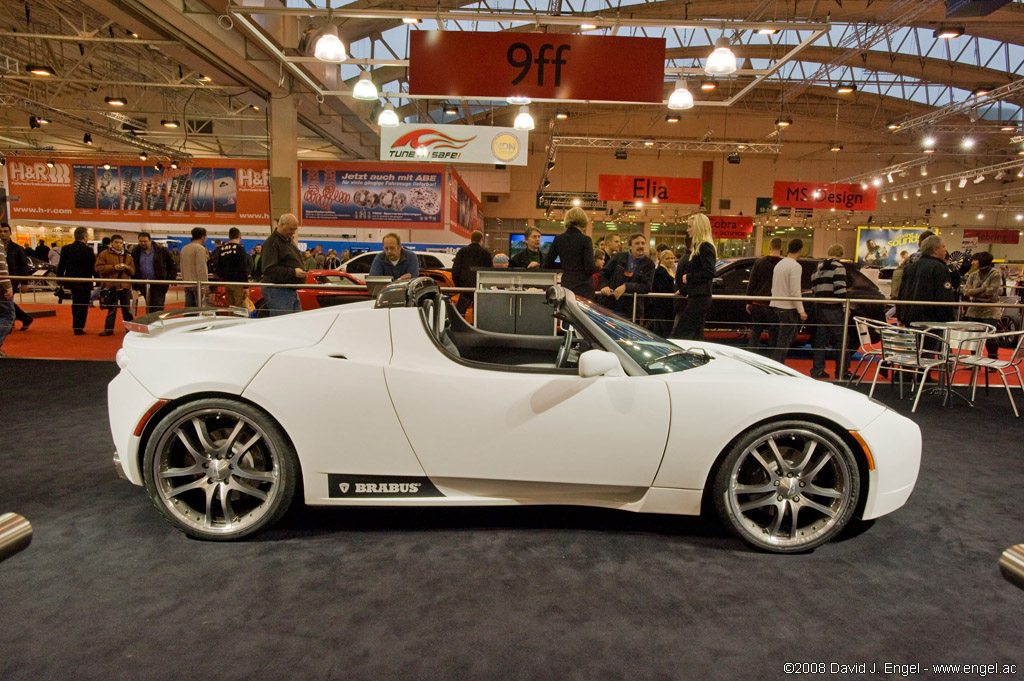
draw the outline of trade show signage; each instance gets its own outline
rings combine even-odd
[[[455,170],[449,169],[450,174],[448,184],[450,205],[448,215],[448,225],[449,231],[462,236],[469,237],[472,231],[482,229],[483,221],[480,202]]]
[[[701,201],[701,178],[685,178],[627,175],[609,175],[599,174],[598,199],[604,201],[638,201],[651,202],[656,198],[658,203],[666,203],[700,205]]]
[[[718,239],[744,239],[749,238],[753,230],[753,218],[748,216],[708,216],[711,225],[713,238]]]
[[[239,224],[268,225],[270,220],[268,167],[266,161],[198,159],[177,169],[165,168],[159,170],[150,164],[98,164],[94,158],[61,159],[49,167],[45,158],[18,157],[7,161],[11,218],[139,223],[144,222],[184,224]]]
[[[664,77],[665,39],[618,36],[587,36],[553,33],[436,31],[413,31],[410,36],[409,82],[411,95],[437,95],[461,98],[521,96],[539,99],[567,99],[659,103],[664,101]]]
[[[401,125],[381,128],[380,161],[413,161],[422,162],[503,164],[527,166],[528,147],[528,131],[500,127],[457,125]]]
[[[854,211],[872,211],[876,209],[877,191],[875,187],[869,185],[867,189],[863,189],[860,184],[822,183],[811,183],[776,181],[774,184],[772,202],[779,207],[808,208],[821,208]]]
[[[397,164],[352,163],[304,161],[299,164],[301,183],[301,223],[324,226],[385,226],[422,229],[442,229],[443,172],[435,166],[424,164],[417,166]]]
[[[879,268],[889,266],[898,266],[902,260],[902,252],[906,251],[909,255],[917,252],[919,235],[924,228],[882,229],[863,227],[858,227],[857,242],[856,262],[866,266]]]
[[[998,244],[1019,244],[1019,235],[1018,230],[980,230],[964,229],[963,236],[964,239],[977,239],[977,243]]]

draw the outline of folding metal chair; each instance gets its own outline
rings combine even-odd
[[[982,370],[995,369],[1002,381],[1015,415],[1019,419],[1019,413],[1014,401],[1010,387],[1006,379],[1007,375],[1016,374],[1019,385],[1024,389],[1024,381],[1022,381],[1020,368],[1024,358],[1024,330],[1008,332],[985,334],[977,338],[983,349],[985,341],[992,339],[999,341],[1015,340],[1015,344],[1012,354],[1008,360],[988,358],[983,353],[971,354],[966,354],[962,357],[954,357],[953,371],[960,366],[972,367],[972,388],[971,399],[974,400],[976,393],[978,371]]]
[[[863,380],[868,370],[866,367],[863,375],[859,373],[865,361],[871,361],[871,358],[880,358],[882,353],[880,349],[874,347],[874,342],[870,333],[873,328],[877,334],[880,329],[889,325],[883,322],[865,317],[856,316],[852,318],[858,338],[859,346],[858,351],[861,355],[850,379],[846,380],[846,385],[850,384],[856,376],[858,386]]]
[[[948,351],[948,345],[943,337],[925,331],[909,328],[887,326],[879,329],[881,340],[881,358],[877,366],[869,395],[873,396],[879,373],[884,367],[892,371],[894,381],[896,373],[900,373],[900,400],[903,396],[902,373],[911,373],[915,380],[920,376],[912,411],[916,410],[928,373],[935,369],[945,374]],[[928,347],[924,341],[931,340],[934,347]]]

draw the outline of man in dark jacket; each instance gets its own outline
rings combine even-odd
[[[921,242],[920,249],[922,255],[916,262],[909,265],[904,275],[899,299],[906,301],[937,302],[955,302],[955,295],[950,272],[945,261],[946,249],[942,237],[933,234]],[[948,322],[954,319],[956,309],[952,306],[910,305],[902,307],[898,318],[904,325],[909,326],[914,322]]]
[[[12,231],[9,224],[3,223],[0,227],[0,239],[5,249],[7,265],[10,276],[30,276],[32,272],[27,255],[24,248],[12,239]],[[25,312],[15,302],[14,307],[16,320],[22,322],[21,331],[27,330],[33,321],[32,317]],[[22,291],[27,282],[23,280],[12,280],[14,291]]]
[[[530,227],[525,231],[524,238],[525,248],[512,256],[509,262],[509,267],[521,269],[538,268],[543,266],[544,257],[540,249],[541,239],[541,231],[535,227]]]
[[[305,271],[302,266],[302,258],[295,240],[298,229],[298,219],[291,213],[280,216],[278,226],[263,244],[262,255],[263,275],[261,281],[266,283],[281,284],[298,284],[305,283]],[[298,295],[295,289],[263,287],[262,292],[270,316],[282,315],[300,311]]]
[[[241,232],[237,227],[231,227],[228,234],[229,240],[218,247],[213,255],[213,270],[224,282],[247,282],[252,269],[252,262],[244,246],[241,242]],[[235,307],[243,307],[245,303],[245,287],[226,285],[225,290],[228,305]]]
[[[748,342],[748,351],[760,352],[760,340],[763,332],[768,331],[769,341],[766,355],[770,356],[777,344],[778,320],[768,300],[752,300],[745,306],[752,319],[751,333]],[[770,297],[774,268],[782,259],[781,250],[783,243],[781,238],[773,237],[769,244],[769,254],[757,260],[751,270],[746,295]]]
[[[145,280],[163,280],[172,281],[176,279],[177,269],[170,253],[164,246],[153,241],[151,235],[147,232],[139,232],[138,237],[138,244],[131,253],[132,259],[136,266],[135,278]],[[170,284],[140,284],[134,284],[135,289],[140,292],[146,301],[145,308],[147,313],[160,311],[164,310],[166,295]]]
[[[95,273],[95,255],[92,249],[86,242],[88,231],[86,227],[77,227],[74,232],[74,242],[62,247],[57,272],[58,277],[92,278]],[[64,284],[70,291],[72,296],[72,324],[75,336],[85,334],[84,328],[90,305],[90,295],[93,284],[86,282],[71,282]]]
[[[655,264],[645,253],[647,241],[643,234],[637,233],[630,236],[628,242],[629,250],[616,254],[606,262],[599,276],[600,291],[604,298],[604,305],[626,319],[633,319],[634,301],[636,294],[650,293],[654,275]],[[639,298],[635,302],[636,319],[642,318],[644,310],[643,299]]]
[[[482,244],[484,237],[483,231],[475,230],[470,234],[470,244],[462,248],[457,252],[453,263],[452,272],[453,283],[457,287],[476,288],[476,277],[475,268],[492,266],[492,255]],[[464,315],[473,300],[472,294],[459,294],[458,311]]]

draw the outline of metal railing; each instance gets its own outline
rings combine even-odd
[[[32,534],[32,525],[23,517],[15,513],[0,514],[0,563],[28,547],[31,542]]]

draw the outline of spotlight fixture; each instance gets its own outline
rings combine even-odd
[[[515,129],[522,130],[532,130],[535,126],[533,117],[530,115],[528,106],[522,105],[519,110],[519,113],[516,117],[513,126]]]
[[[893,176],[891,172],[890,171],[887,175],[887,179],[890,184],[894,182],[894,180]]]
[[[979,98],[986,96],[990,92],[989,88],[985,87],[979,87],[972,90],[971,93],[972,96]]]
[[[163,164],[158,162],[154,165],[154,169],[159,172],[163,172],[164,168]]]
[[[250,104],[249,107],[250,110],[257,112],[261,109],[259,106],[254,104]]]
[[[89,145],[91,145],[93,142],[91,134],[89,132],[85,132],[83,136],[83,143]]]
[[[450,116],[454,116],[458,114],[458,108],[453,105],[449,105],[444,108],[444,114]]]
[[[980,212],[979,212],[977,216],[977,219],[982,220],[980,219],[984,219],[984,213]]]
[[[30,129],[36,129],[41,127],[41,124],[36,116],[33,115],[29,117],[29,123]]]
[[[167,128],[171,129],[178,128],[180,125],[179,121],[175,120],[167,119],[161,119],[161,125]]]
[[[36,118],[38,123],[40,126],[49,124],[51,121],[47,118],[44,116],[37,116]]]
[[[179,167],[179,163],[178,165],[177,161],[172,161],[171,165],[169,166],[173,169],[178,169]]]
[[[581,199],[577,198],[572,199],[572,205],[577,207],[581,205]]]
[[[944,211],[941,216],[943,218],[948,218],[949,214],[949,213]]]
[[[1013,132],[1016,130],[1016,126],[1010,124],[1006,124],[1006,125],[1001,126],[1000,130],[1003,132]]]
[[[915,196],[917,197],[921,197],[922,194],[921,189],[920,187],[919,187],[915,189]]]
[[[877,177],[872,180],[871,184],[876,187],[881,186],[883,180],[879,177]]]
[[[951,191],[951,181],[949,180],[947,180],[944,187],[945,191]]]
[[[676,114],[670,114],[665,117],[666,122],[671,123],[678,123],[680,120],[680,116]]]
[[[105,162],[102,164],[102,168],[106,170],[107,170],[111,169],[111,165],[109,162]]]
[[[54,76],[55,72],[53,68],[47,65],[26,65],[26,71],[35,75],[44,76]]]
[[[406,17],[402,19],[402,20],[404,24],[417,24],[419,23],[419,19],[415,17]]]
[[[996,174],[994,178],[995,180],[999,180],[1003,178],[1005,175],[1005,171],[1001,169]]]
[[[378,116],[377,124],[382,127],[393,127],[399,125],[400,122],[393,105],[389,102],[383,106]]]
[[[365,101],[372,101],[378,98],[377,88],[371,79],[369,70],[362,71],[359,79],[353,88],[352,92],[355,99]]]
[[[885,203],[887,202],[887,198],[884,194],[881,199],[883,203]]]
[[[717,85],[714,80],[705,80],[701,82],[700,87],[702,91],[711,91],[715,89]]]
[[[597,30],[597,25],[592,23],[584,23],[580,25],[580,30],[585,31]]]
[[[548,170],[552,169],[556,166],[556,162],[553,158],[552,160],[548,161],[547,166]]]
[[[837,93],[842,94],[849,94],[855,92],[857,89],[856,85],[851,83],[840,83],[836,88]]]
[[[130,29],[126,29],[126,34],[130,37],[137,39],[139,38],[139,34],[136,32]]]
[[[0,157],[0,167],[5,166],[6,166],[6,157]]]
[[[716,40],[714,49],[707,59],[704,68],[705,73],[712,75],[727,75],[737,71],[737,63],[735,54],[731,51],[729,39],[723,36]]]
[[[1024,220],[1024,214],[1018,214],[1014,217],[1017,221],[1021,221]]]
[[[962,189],[962,188],[966,187],[968,180],[967,176],[962,176],[959,181],[958,186],[958,187]]]
[[[549,179],[545,178],[542,184],[543,187],[545,188],[549,187],[551,183]]]
[[[934,137],[929,136],[924,139],[922,143],[924,147],[928,148],[929,147],[933,147],[936,145],[936,141]]]
[[[197,78],[198,78],[199,81],[204,82],[212,82],[212,78],[208,76],[206,76],[202,74],[198,74]]]
[[[966,149],[974,148],[975,142],[971,137],[965,137],[962,142],[962,148]]]
[[[145,151],[141,151],[139,155],[140,160],[144,161],[148,160],[148,155]]]
[[[55,165],[53,160],[52,159],[48,159],[46,162],[46,166],[49,168],[53,168],[54,166]]]
[[[111,106],[121,107],[127,105],[127,100],[122,97],[112,97],[108,96],[104,98],[105,103]]]
[[[947,40],[961,36],[964,32],[963,26],[941,26],[933,32],[933,37],[937,39],[945,39]]]
[[[936,194],[938,193],[938,186],[933,184],[931,187],[931,193]]]
[[[346,48],[338,36],[338,28],[334,23],[329,23],[315,43],[314,52],[314,57],[321,61],[336,63],[344,62],[347,57]]]
[[[984,175],[983,174],[979,174],[974,180],[973,182],[974,184],[978,184],[985,180],[986,179]]]
[[[652,140],[650,140],[649,139],[644,141],[644,146],[649,148],[654,146],[655,142]]]
[[[506,99],[508,104],[521,106],[530,104],[533,100],[531,98],[523,96],[514,95]]]
[[[617,160],[625,160],[627,157],[627,151],[624,149],[615,149],[614,155]]]
[[[568,111],[563,110],[555,112],[555,118],[561,120],[568,119],[570,115]]]
[[[904,190],[903,193],[903,199],[909,199],[909,195],[907,190]]]
[[[775,120],[775,126],[782,128],[791,126],[793,122],[791,118],[787,117],[781,117]]]
[[[928,171],[927,166],[922,166],[920,170],[920,173],[922,177],[924,177],[928,176]]]
[[[863,180],[860,184],[862,190],[864,190],[868,189],[869,186],[867,182],[863,182]]]
[[[901,125],[901,124],[895,121],[892,121],[887,124],[887,128],[894,131],[900,129]]]
[[[694,105],[693,97],[688,88],[688,83],[684,80],[680,80],[675,89],[670,96],[667,105],[670,110],[686,110],[692,108]]]
[[[836,152],[842,151],[843,147],[843,145],[839,144],[832,144],[829,151]]]
[[[777,33],[777,29],[773,28],[761,28],[756,32],[760,35],[772,35]]]

